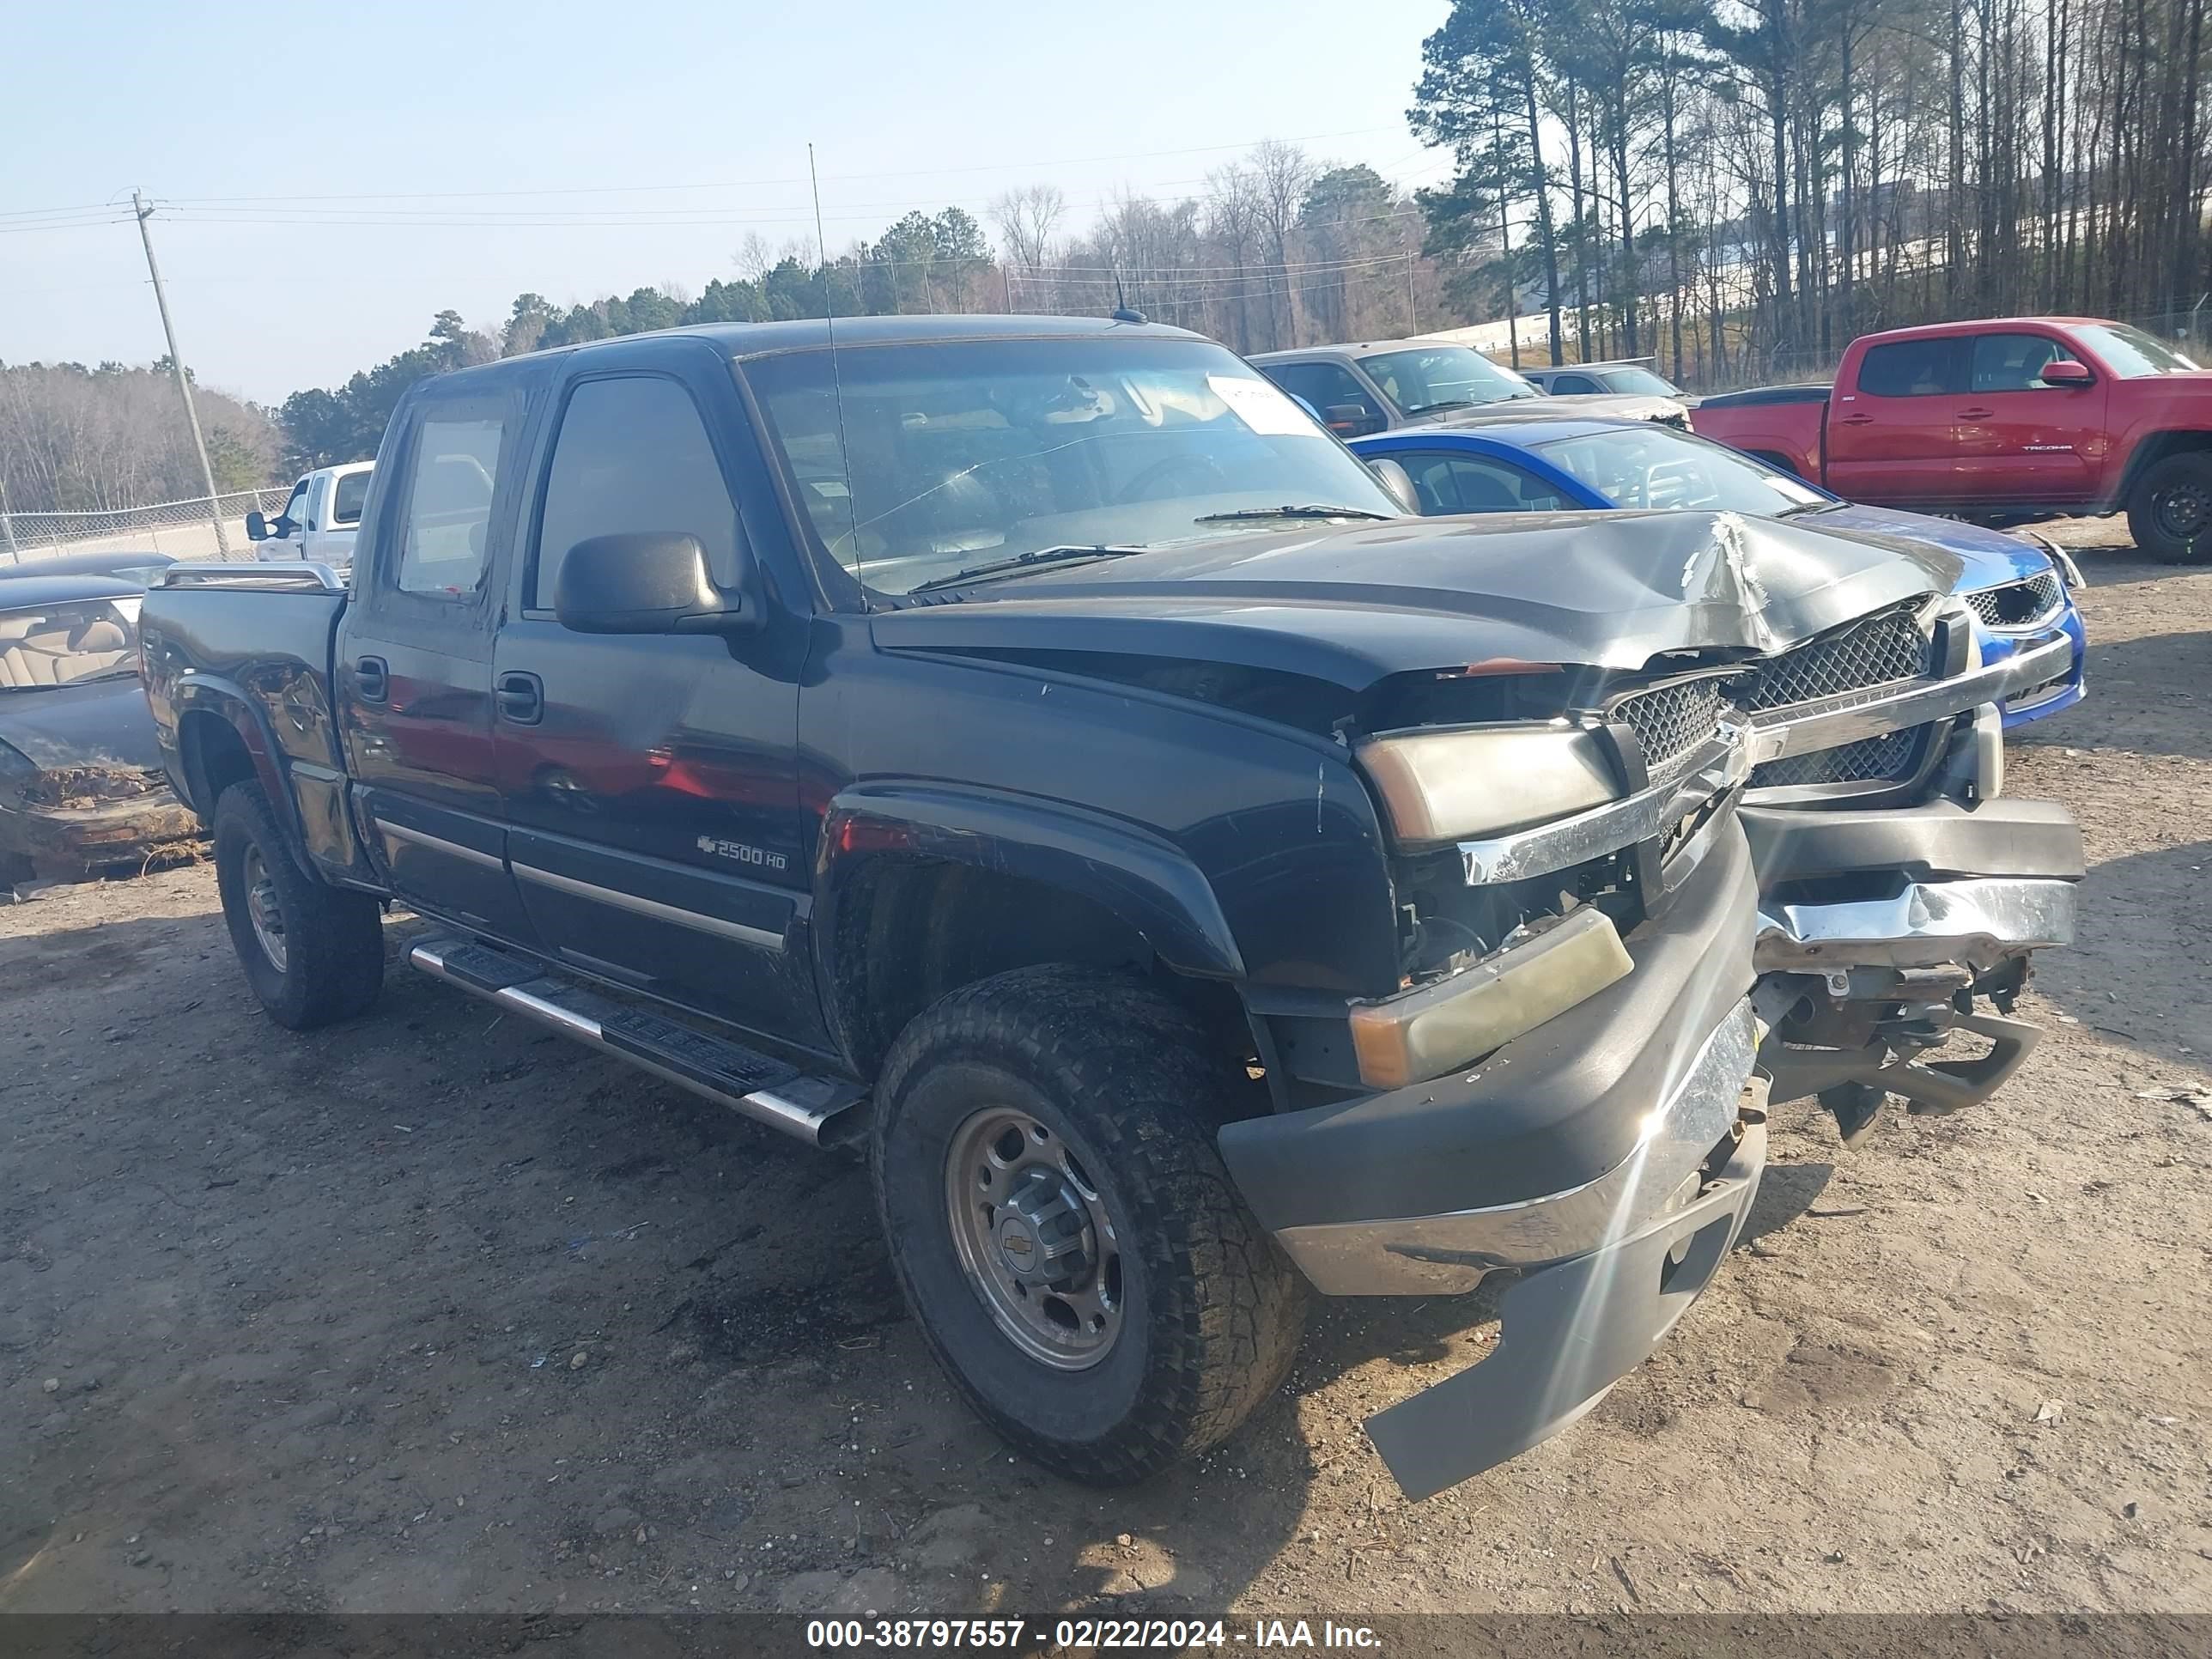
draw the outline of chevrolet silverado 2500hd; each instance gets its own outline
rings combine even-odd
[[[1881,506],[2008,519],[2125,511],[2137,549],[2161,562],[2197,562],[2212,556],[2212,374],[2154,338],[2123,325],[2088,319],[2022,318],[1942,324],[1866,335],[1847,348],[1833,385],[1762,388],[1703,398],[1690,417],[1696,432],[1761,457],[1847,499]]]
[[[368,1009],[384,971],[380,907],[404,902],[443,931],[408,948],[411,965],[811,1143],[866,1142],[888,1250],[922,1332],[966,1398],[1017,1446],[1079,1479],[1128,1480],[1223,1439],[1285,1376],[1308,1293],[1432,1295],[1515,1268],[1498,1357],[1378,1416],[1370,1431],[1407,1492],[1433,1492],[1535,1443],[1636,1364],[1717,1269],[1758,1186],[1768,1094],[1893,1096],[1940,1111],[1987,1097],[2033,1036],[1975,1001],[2010,997],[2033,949],[2068,938],[2080,841],[2063,811],[2002,797],[1994,698],[2057,663],[1978,665],[1950,561],[1721,514],[1567,514],[1538,526],[1407,519],[1369,471],[1249,366],[1180,330],[1063,319],[906,319],[687,330],[520,357],[423,381],[404,398],[380,453],[349,590],[321,566],[181,567],[143,607],[149,695],[173,776],[213,828],[226,918],[248,981],[278,1022],[303,1028]],[[1962,1026],[1990,1045],[1979,1059],[1936,1052]]]

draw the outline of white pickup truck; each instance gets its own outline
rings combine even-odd
[[[254,511],[246,514],[246,529],[258,559],[264,561],[312,560],[342,569],[350,567],[356,536],[374,463],[368,461],[314,470],[299,477],[281,514],[272,520]]]

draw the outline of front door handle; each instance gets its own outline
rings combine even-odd
[[[544,711],[544,689],[539,677],[533,673],[511,671],[499,674],[495,684],[495,695],[501,717],[512,724],[532,725],[540,722]]]
[[[386,702],[388,695],[389,678],[387,665],[382,658],[365,655],[356,663],[356,683],[357,695],[362,702],[380,704]]]
[[[1958,417],[1966,419],[1985,419],[1993,417],[1996,411],[1989,408],[1977,407],[1958,410]]]
[[[1838,417],[1837,423],[1856,426],[1872,423],[1875,417],[1870,415],[1863,413],[1854,413]]]

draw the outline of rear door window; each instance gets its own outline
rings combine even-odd
[[[367,472],[342,475],[336,481],[332,520],[335,526],[342,527],[358,526],[372,475]]]
[[[1285,392],[1305,400],[1316,416],[1327,422],[1333,407],[1358,406],[1366,415],[1376,414],[1374,398],[1349,370],[1339,363],[1323,362],[1259,365],[1263,374]]]
[[[458,599],[475,592],[486,568],[488,538],[507,422],[501,417],[454,418],[433,411],[417,427],[399,532],[401,539],[394,584],[402,592],[435,598]]]
[[[1557,374],[1551,378],[1549,390],[1554,395],[1594,394],[1602,390],[1595,380],[1587,375],[1577,374]]]
[[[1890,398],[1956,394],[1966,390],[1964,340],[1954,337],[1894,342],[1869,348],[1859,368],[1859,390],[1869,395]]]
[[[540,517],[532,605],[550,610],[561,561],[577,543],[599,536],[659,532],[690,535],[701,543],[716,580],[728,586],[737,580],[738,514],[702,416],[688,391],[678,381],[658,375],[638,374],[584,381],[572,393],[557,435]]]

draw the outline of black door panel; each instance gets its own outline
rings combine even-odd
[[[733,457],[716,447],[745,428],[726,368],[708,351],[666,341],[639,343],[610,371],[578,380],[568,391],[541,449],[533,539],[511,588],[515,609],[499,630],[492,676],[503,717],[492,724],[514,872],[532,926],[545,948],[584,967],[763,1036],[810,1048],[828,1043],[805,925],[810,893],[802,845],[796,747],[799,673],[807,623],[769,601],[758,628],[735,640],[717,635],[609,635],[574,631],[550,613],[555,568],[571,545],[595,536],[664,531],[697,538],[719,583],[737,582],[747,556],[732,491]]]
[[[820,1036],[810,960],[799,921],[802,896],[639,855],[623,855],[556,837],[517,831],[509,845],[514,872],[536,927],[562,957],[673,1002],[709,1011],[750,1030],[802,1044]]]
[[[341,623],[336,648],[349,775],[364,839],[396,894],[413,906],[526,945],[535,940],[504,860],[503,806],[493,734],[494,599],[515,505],[523,410],[520,398],[477,392],[460,397],[426,398],[413,409],[392,470],[397,482],[363,531],[356,556],[364,577]]]
[[[792,923],[805,902],[805,896],[650,857],[519,829],[509,836],[508,855],[525,890],[550,887],[763,949],[780,952],[787,948]]]

